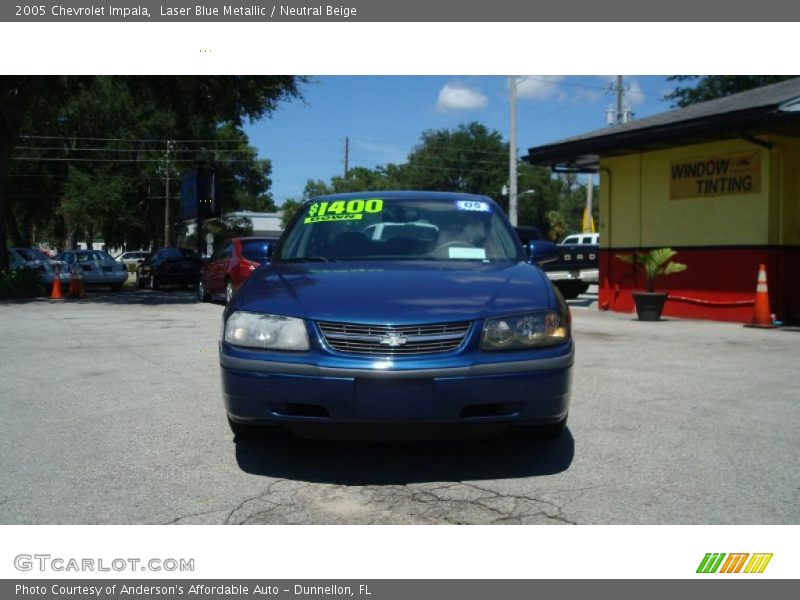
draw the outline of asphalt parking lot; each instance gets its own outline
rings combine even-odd
[[[131,290],[116,294],[91,290],[86,301],[36,301],[0,303],[0,406],[0,524],[330,523],[613,524],[800,524],[799,397],[797,383],[800,330],[750,330],[735,324],[676,320],[643,324],[630,315],[598,312],[591,294],[572,301],[577,352],[571,413],[566,434],[554,443],[510,435],[475,441],[396,443],[307,441],[282,433],[249,442],[235,442],[225,420],[220,393],[217,350],[222,305],[197,303],[192,292]]]

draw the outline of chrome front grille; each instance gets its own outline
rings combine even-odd
[[[471,323],[467,322],[406,326],[384,326],[323,322],[317,322],[318,326],[327,344],[333,349],[342,352],[381,356],[407,356],[448,352],[459,347],[468,333]]]

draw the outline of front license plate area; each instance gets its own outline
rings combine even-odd
[[[433,380],[397,380],[389,381],[358,379],[356,383],[356,407],[357,419],[372,422],[389,422],[402,423],[426,421],[434,420],[433,391]]]

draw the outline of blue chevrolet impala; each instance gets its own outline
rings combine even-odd
[[[237,437],[246,437],[267,425],[282,424],[290,427],[314,423],[318,429],[359,426],[380,430],[380,425],[444,425],[473,431],[483,425],[520,425],[553,438],[562,432],[567,418],[574,350],[569,309],[536,263],[536,247],[525,250],[500,207],[488,197],[440,192],[368,192],[317,197],[304,204],[273,251],[270,263],[256,270],[226,307],[219,349],[224,399],[230,425]]]

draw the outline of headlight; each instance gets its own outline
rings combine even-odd
[[[265,314],[236,311],[227,319],[224,329],[224,341],[234,345],[276,350],[304,351],[310,349],[305,325],[302,319]]]
[[[552,311],[541,311],[508,317],[487,319],[484,325],[480,346],[482,350],[490,351],[526,349],[563,343],[569,336],[569,326],[566,320],[557,313]]]

